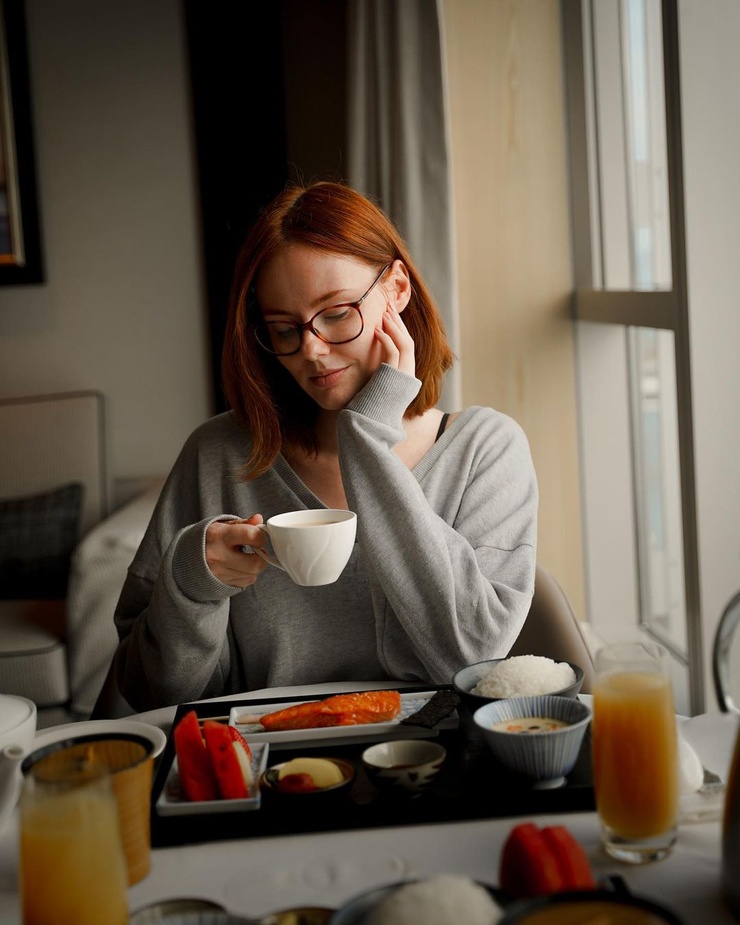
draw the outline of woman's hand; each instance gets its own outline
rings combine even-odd
[[[381,348],[381,361],[411,376],[415,376],[415,353],[414,342],[398,311],[389,306],[385,311],[381,320],[381,324],[375,331],[376,339]]]
[[[242,546],[261,547],[265,545],[265,534],[255,526],[263,522],[262,515],[256,514],[245,520],[215,521],[207,528],[205,555],[208,566],[213,575],[224,583],[236,587],[245,588],[253,585],[260,573],[268,564],[257,554],[245,554],[242,550]]]

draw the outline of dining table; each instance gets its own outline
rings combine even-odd
[[[737,922],[721,896],[721,825],[723,790],[682,794],[677,842],[667,859],[643,865],[624,864],[605,856],[600,846],[600,830],[591,788],[587,784],[568,795],[567,788],[527,799],[526,793],[500,794],[499,802],[482,802],[482,813],[466,812],[462,818],[436,813],[432,793],[394,805],[361,827],[354,826],[352,814],[339,811],[330,825],[250,829],[252,813],[211,816],[205,827],[196,816],[178,818],[171,830],[153,815],[151,872],[127,890],[130,914],[148,905],[174,898],[198,898],[213,901],[234,915],[256,918],[291,907],[338,907],[353,896],[378,886],[443,873],[459,873],[491,886],[497,885],[501,850],[512,828],[520,822],[566,826],[585,849],[598,880],[620,877],[629,891],[671,908],[685,924],[730,925]],[[680,720],[681,733],[705,767],[726,782],[739,725],[736,714],[708,713]],[[247,692],[195,703],[204,715],[227,715],[233,703],[292,701],[343,692],[391,687],[412,691],[414,685],[344,682]],[[18,877],[18,810],[0,834],[0,924],[18,925],[22,922]],[[155,725],[169,735],[182,705],[133,715],[127,719]],[[506,782],[492,774],[490,791],[506,789]],[[171,738],[157,762],[171,760]],[[448,733],[447,750],[454,746],[453,733]],[[279,762],[279,751],[270,756]]]

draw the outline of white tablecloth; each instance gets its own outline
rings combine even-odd
[[[128,890],[130,910],[162,899],[187,896],[209,898],[236,914],[255,916],[294,905],[336,906],[356,893],[394,880],[440,872],[459,872],[492,884],[497,883],[500,851],[510,829],[523,819],[503,819],[256,839],[234,840],[154,850],[151,875]],[[586,849],[598,877],[620,873],[633,891],[673,907],[688,925],[730,925],[735,922],[720,897],[720,821],[681,825],[677,846],[667,860],[637,868],[610,860],[600,851],[598,821],[594,812],[532,817],[539,824],[565,824]],[[725,777],[736,726],[735,718],[717,714],[688,720],[691,741],[706,766]],[[17,889],[17,819],[0,836],[0,922],[4,925],[20,925]],[[174,708],[137,716],[165,728],[172,722]],[[287,696],[308,692],[303,687],[269,692],[269,696]],[[358,689],[359,685],[321,685],[321,691]],[[253,692],[252,697],[267,696],[266,692]]]

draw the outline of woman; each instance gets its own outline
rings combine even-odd
[[[124,586],[115,617],[120,640],[116,658],[117,679],[125,698],[138,710],[265,687],[318,682],[396,679],[443,683],[464,663],[505,655],[521,630],[534,590],[537,488],[527,441],[513,420],[491,409],[472,407],[446,418],[435,406],[452,357],[436,308],[397,231],[377,207],[340,183],[320,183],[281,193],[257,221],[238,258],[223,353],[225,391],[232,410],[205,423],[191,435],[173,468]],[[358,515],[357,544],[338,582],[322,587],[303,588],[250,552],[266,542],[257,524],[283,511],[320,507],[353,509]]]

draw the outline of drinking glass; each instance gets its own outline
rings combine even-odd
[[[676,839],[679,790],[678,746],[674,703],[670,675],[670,655],[664,647],[652,642],[624,642],[605,646],[596,653],[593,696],[592,746],[595,799],[602,830],[602,840],[605,851],[614,858],[636,864],[657,860],[668,855]]]
[[[51,768],[41,761],[27,772],[20,803],[20,876],[23,925],[98,925],[103,922],[113,925],[124,925],[128,922],[126,861],[121,840],[117,802],[106,766],[83,761],[57,762]]]

